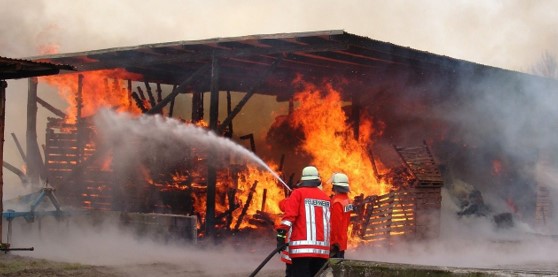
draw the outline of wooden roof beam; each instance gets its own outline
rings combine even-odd
[[[231,123],[234,118],[240,111],[254,93],[255,91],[267,78],[276,68],[278,64],[283,60],[282,56],[280,56],[260,78],[250,89],[246,94],[239,102],[223,122],[222,122],[218,128],[220,134],[226,128]]]
[[[172,100],[178,95],[178,93],[184,90],[186,86],[187,86],[196,78],[207,70],[209,69],[211,64],[210,63],[204,65],[197,70],[193,73],[185,80],[179,85],[173,89],[173,91],[166,97],[154,107],[150,110],[145,113],[148,114],[153,114],[160,113],[163,108],[164,107]]]

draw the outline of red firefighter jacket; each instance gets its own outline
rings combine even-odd
[[[281,259],[281,261],[287,263],[287,264],[291,264],[292,262],[292,260],[289,255],[289,247],[287,246],[286,248],[281,251],[280,255]],[[282,212],[285,212],[285,203],[287,199],[287,197],[279,202],[279,207]],[[284,241],[288,243],[290,238],[291,232],[290,228]]]
[[[341,193],[342,194],[337,194],[332,197],[331,214],[331,237],[330,241],[331,245],[337,244],[339,246],[339,250],[342,251],[347,250],[348,229],[350,221],[351,212],[353,211],[353,207],[347,194]]]
[[[290,258],[310,257],[329,259],[330,241],[330,201],[328,197],[322,190],[317,187],[300,187],[293,191],[289,197],[284,202],[285,213],[282,219],[280,228],[286,229],[290,229],[289,242],[289,254]]]

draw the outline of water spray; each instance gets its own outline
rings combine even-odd
[[[196,126],[192,124],[185,124],[179,120],[165,118],[159,115],[151,116],[134,117],[125,113],[117,113],[108,109],[104,109],[99,112],[95,119],[96,123],[105,134],[109,140],[118,139],[125,137],[135,136],[163,144],[168,144],[169,137],[179,139],[181,143],[199,145],[206,145],[215,148],[229,151],[240,156],[248,158],[268,171],[288,190],[293,191],[265,162],[254,153],[229,139],[217,135],[204,128]]]
[[[275,172],[266,164],[260,158],[256,156],[257,158],[256,162],[270,172],[287,190],[292,191],[292,189],[281,179],[279,175]],[[255,157],[255,154],[254,155]]]

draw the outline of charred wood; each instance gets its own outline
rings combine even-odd
[[[282,172],[284,164],[285,158],[285,154],[282,154],[280,160],[278,171]]]
[[[262,202],[260,211],[265,212],[266,199],[267,193],[267,189],[264,189],[263,191]]]
[[[252,218],[248,220],[249,223],[260,227],[272,227],[274,226],[274,222],[271,216],[267,213],[261,211],[257,211]]]
[[[371,148],[368,148],[369,159],[370,159],[373,171],[374,176],[377,182],[381,182],[379,181],[383,178],[382,177],[379,173],[377,169],[373,152]]]
[[[127,80],[127,89],[128,103],[130,107],[132,103],[131,99],[132,97],[132,82],[129,78],[129,80]]]
[[[174,107],[175,103],[175,98],[173,98],[170,103],[169,113],[168,116],[171,117],[173,116]],[[174,85],[173,88],[173,90],[176,89],[176,85]],[[159,103],[161,102],[160,100]]]
[[[157,89],[156,87],[157,97],[157,103],[161,102],[162,100],[162,91],[160,83],[157,83],[156,85]]]
[[[231,212],[227,214],[227,222],[226,226],[230,229],[230,225],[232,224],[233,219],[232,214],[232,210],[233,211],[240,206],[236,203],[235,199],[236,195],[236,189],[232,188],[231,188],[227,190],[227,198],[229,206],[228,210],[230,210]]]
[[[143,101],[147,100],[146,99],[144,92],[140,86],[137,86],[137,89],[141,100]]]
[[[23,183],[25,184],[27,181],[27,177],[24,172],[11,164],[5,161],[3,161],[3,167],[9,170],[18,176]]]
[[[201,120],[204,116],[204,112],[203,95],[202,93],[197,91],[193,91],[192,102],[192,113],[191,117],[193,122],[195,123]]]
[[[27,107],[27,122],[26,139],[27,169],[27,173],[33,183],[39,183],[39,179],[46,179],[46,172],[43,161],[41,157],[37,139],[36,122],[37,124],[37,90],[38,82],[37,78],[29,78],[28,98]]]
[[[213,55],[212,59],[211,70],[210,77],[211,75],[210,88],[210,107],[209,124],[209,128],[214,131],[219,131],[218,134],[222,132],[219,128],[219,121],[218,117],[219,113],[219,86],[220,68],[219,59]]]
[[[146,112],[149,114],[155,114],[160,112],[164,106],[165,106],[173,99],[182,91],[185,91],[187,86],[200,75],[205,72],[209,68],[211,64],[205,64],[193,73],[184,81],[179,85],[166,97],[154,107],[152,107],[150,111]]]
[[[268,69],[257,81],[248,91],[244,97],[242,98],[234,109],[221,124],[219,127],[219,131],[222,132],[225,127],[229,125],[236,115],[240,112],[243,107],[255,92],[255,91],[267,78],[275,69],[280,62],[283,58],[279,56]]]
[[[11,133],[11,135],[21,156],[24,162],[27,163],[27,159],[25,154],[20,143],[15,134],[16,133]]]
[[[67,115],[65,113],[51,105],[49,103],[37,96],[36,99],[38,103],[51,112],[55,115],[61,118],[66,118]]]
[[[148,112],[146,111],[148,110],[144,107],[143,102],[135,91],[131,95],[135,102],[137,107],[144,113]]]
[[[240,139],[244,140],[248,139],[250,143],[250,148],[253,153],[256,153],[256,150],[254,136],[251,132],[251,134],[249,134],[239,137]]]
[[[147,94],[148,94],[149,102],[151,105],[151,107],[154,107],[156,104],[155,100],[151,87],[147,81],[144,81],[145,85]]]
[[[230,90],[227,90],[227,115],[230,115],[232,111],[232,103],[231,94]],[[225,127],[224,135],[225,137],[232,138],[233,134],[233,125],[232,120],[229,125]]]
[[[256,187],[258,183],[258,181],[256,180],[251,187],[250,191],[245,204],[244,205],[243,209],[237,220],[234,229],[233,227],[233,232],[236,233],[237,233],[244,217],[245,216],[254,194],[256,190]]]

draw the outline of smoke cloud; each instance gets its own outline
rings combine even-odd
[[[420,50],[512,70],[524,70],[537,61],[545,51],[558,57],[557,2],[551,0],[531,1],[451,1],[435,0],[419,1],[286,1],[149,1],[32,1],[0,0],[0,55],[12,58],[32,57],[51,51],[65,53],[160,42],[260,34],[342,29],[351,33]],[[385,109],[368,111],[373,115],[384,114],[400,131],[386,130],[387,138],[403,144],[416,142],[408,139],[429,137],[424,130],[433,130],[446,141],[435,150],[446,167],[467,169],[453,174],[449,189],[464,181],[463,187],[480,189],[497,211],[508,211],[504,199],[511,197],[520,205],[528,205],[522,197],[533,199],[537,182],[546,184],[554,196],[558,188],[558,162],[554,158],[558,153],[556,119],[558,115],[555,86],[548,86],[539,79],[512,79],[496,74],[480,80],[465,76],[457,76],[454,83],[418,84],[411,78],[402,80],[400,87],[383,88],[390,93],[405,89],[396,102],[378,97],[374,101],[385,100]],[[459,209],[449,192],[444,192],[441,240],[425,244],[404,245],[387,253],[364,248],[348,252],[348,258],[469,267],[524,266],[554,263],[555,242],[548,236],[534,235],[535,231],[519,220],[513,230],[504,232],[495,230],[492,222],[485,218],[466,218],[459,220],[454,215]],[[245,268],[254,268],[265,255],[256,247],[244,249],[246,254],[238,255],[237,249],[200,249],[187,246],[160,245],[154,242],[139,241],[115,228],[106,227],[101,238],[93,227],[79,225],[63,231],[47,227],[42,235],[14,237],[18,246],[36,246],[36,251],[27,254],[37,257],[101,265],[162,263],[192,261],[192,268],[209,274],[247,272]],[[27,80],[8,80],[7,95],[6,134],[15,133],[24,144]],[[9,199],[27,192],[15,174],[5,171],[4,199]],[[6,139],[4,159],[16,165],[23,164],[13,141]],[[56,93],[40,84],[38,95],[63,110],[63,105]],[[424,91],[455,91],[434,102],[423,98]],[[43,143],[42,129],[49,112],[39,108],[38,120],[39,144]],[[504,174],[497,178],[491,178],[494,159],[503,161]],[[416,118],[423,118],[419,128],[403,128],[416,123]],[[274,259],[268,267],[278,269],[283,266]],[[264,241],[259,249],[268,249],[274,242]],[[548,232],[552,234],[558,224],[551,222]],[[213,258],[206,262],[206,254]]]

